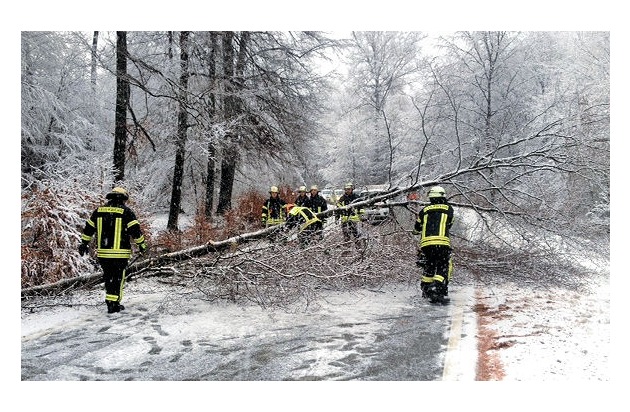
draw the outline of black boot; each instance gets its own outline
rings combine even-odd
[[[117,313],[121,311],[122,310],[124,310],[124,306],[119,303],[120,302],[114,301],[112,304],[113,312]]]
[[[115,311],[114,302],[107,300],[106,299],[107,309],[108,309],[107,312],[110,313],[114,313]]]
[[[429,295],[428,291],[433,282],[421,282],[420,284],[420,288],[422,292],[422,298],[428,298],[429,296]]]
[[[430,303],[434,303],[438,301],[438,295],[437,287],[434,282],[428,286],[425,292],[426,293],[426,297],[428,298]]]
[[[430,300],[432,304],[438,302],[443,304],[447,303],[449,298],[445,297],[448,295],[448,288],[446,284],[442,282],[436,282],[435,288],[435,292],[432,300]]]

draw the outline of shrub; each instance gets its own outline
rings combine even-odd
[[[72,186],[49,188],[50,182],[41,182],[38,186],[22,194],[21,199],[21,284],[22,288],[58,281],[63,278],[73,277],[90,269],[91,265],[88,260],[80,257],[77,248],[80,241],[80,235],[86,219],[82,211],[98,205],[98,197],[95,193]]]

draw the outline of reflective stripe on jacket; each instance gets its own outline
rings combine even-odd
[[[360,215],[364,213],[364,210],[351,207],[346,210],[340,211],[341,219],[342,223],[350,221],[355,222],[360,222]],[[358,196],[354,192],[350,195],[345,194],[340,197],[337,203],[337,207],[343,207],[348,205],[358,199]]]
[[[278,197],[276,198],[268,198],[262,207],[262,220],[267,226],[271,226],[280,224],[285,222],[286,218],[286,210],[285,208],[286,202]]]
[[[81,240],[89,243],[96,234],[96,239],[97,257],[102,258],[117,258],[128,259],[131,255],[131,238],[133,238],[136,244],[143,243],[145,239],[141,231],[139,223],[133,211],[124,205],[109,205],[98,207],[86,222],[85,227],[81,236]]]
[[[414,226],[414,234],[421,234],[420,247],[435,245],[451,246],[449,233],[453,220],[453,208],[444,199],[444,203],[433,203],[424,207],[420,212]]]
[[[320,213],[328,210],[328,205],[326,201],[323,197],[318,194],[315,197],[311,196],[308,206],[314,213]]]

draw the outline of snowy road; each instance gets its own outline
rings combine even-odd
[[[22,380],[123,380],[164,381],[205,380],[228,381],[333,380],[421,381],[442,380],[447,348],[452,351],[451,314],[465,300],[452,293],[453,303],[448,306],[433,306],[420,298],[414,286],[402,286],[386,291],[363,290],[357,293],[330,293],[315,311],[265,311],[256,306],[244,307],[223,302],[212,303],[190,298],[183,305],[161,293],[142,293],[138,284],[130,288],[124,313],[109,315],[103,312],[104,305],[75,308],[57,308],[49,312],[22,316]]]

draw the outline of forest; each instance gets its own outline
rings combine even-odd
[[[581,282],[578,268],[567,269],[585,250],[608,256],[610,224],[610,43],[609,32],[454,32],[436,37],[424,32],[383,31],[327,32],[256,31],[21,32],[21,280],[22,290],[98,272],[96,261],[80,256],[77,249],[85,220],[112,187],[123,185],[146,231],[151,252],[137,273],[212,279],[207,291],[214,297],[236,299],[243,295],[267,306],[287,297],[286,286],[308,299],[319,281],[335,287],[413,277],[414,238],[410,235],[415,204],[398,195],[418,193],[422,202],[430,185],[441,184],[462,217],[455,234],[457,266],[484,283],[515,275],[537,282]],[[260,208],[272,184],[281,187],[283,196],[291,198],[299,185],[340,188],[348,181],[358,186],[386,185],[398,201],[388,224],[366,228],[373,244],[352,259],[337,254],[338,229],[317,246],[301,251],[287,244],[272,271],[267,265],[272,246],[239,241],[260,230]],[[158,216],[166,216],[166,226],[154,232],[148,229]],[[308,271],[295,262],[317,261]]]

